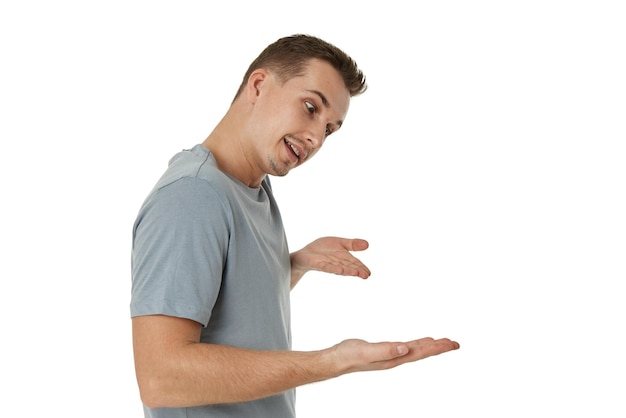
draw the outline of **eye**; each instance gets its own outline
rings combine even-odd
[[[311,103],[307,101],[305,101],[305,105],[309,113],[313,113],[317,110],[316,106]]]

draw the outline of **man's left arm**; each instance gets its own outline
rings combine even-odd
[[[309,271],[318,271],[340,275],[359,277],[363,279],[367,279],[371,273],[368,267],[351,253],[354,251],[362,251],[368,248],[369,244],[366,240],[356,238],[354,239],[335,237],[324,237],[316,240],[299,250],[290,255],[291,265],[291,288],[293,289],[302,277]]]

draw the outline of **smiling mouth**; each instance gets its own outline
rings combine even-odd
[[[284,141],[285,143],[288,147],[291,150],[298,160],[300,159],[300,153],[299,149],[289,142],[287,138],[285,138]]]

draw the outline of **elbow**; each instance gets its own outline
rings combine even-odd
[[[141,401],[147,408],[156,408],[175,407],[181,405],[176,405],[171,396],[172,395],[171,391],[166,390],[162,380],[157,378],[144,378],[142,379],[138,379],[139,393]]]
[[[158,394],[158,391],[151,387],[149,383],[144,382],[143,385],[140,381],[139,386],[139,392],[141,401],[143,405],[149,408],[157,408],[164,407],[163,402],[163,397]]]
[[[185,391],[179,380],[175,378],[170,379],[157,376],[137,378],[138,383],[140,400],[144,406],[151,409],[160,408],[177,408],[198,406],[210,403],[206,400],[195,399],[189,395],[188,391]]]

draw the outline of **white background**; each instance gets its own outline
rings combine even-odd
[[[140,417],[141,412],[132,363],[129,311],[131,226],[140,204],[174,153],[202,141],[226,110],[250,61],[268,44],[285,35],[308,32],[336,44],[354,57],[368,77],[369,91],[353,100],[345,126],[311,162],[284,178],[273,180],[293,250],[324,234],[368,238],[371,249],[360,255],[374,273],[368,281],[312,273],[292,292],[294,349],[321,349],[347,338],[406,340],[427,336],[457,339],[461,350],[384,372],[355,374],[298,389],[298,418],[359,416],[444,417],[528,417],[581,416],[624,417],[626,413],[625,310],[626,191],[626,16],[619,1],[476,1],[294,2],[270,0],[263,2],[153,1],[6,1],[0,7],[1,242],[2,408],[15,416]]]

